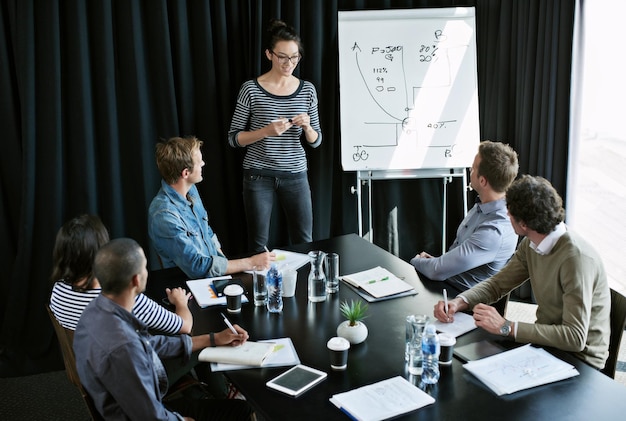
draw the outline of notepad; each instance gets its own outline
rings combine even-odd
[[[418,409],[435,402],[434,398],[424,392],[401,376],[397,376],[392,378],[358,388],[347,392],[336,394],[330,398],[330,402],[347,414],[352,419],[363,421],[375,421],[389,419]]]
[[[296,270],[308,263],[309,263],[309,258],[307,254],[299,253],[285,250],[277,249],[273,249],[272,252],[276,254],[276,258],[275,262],[279,271],[288,266],[290,269]],[[266,276],[267,270],[257,272]],[[252,273],[252,271],[245,271],[248,273]]]
[[[198,360],[204,362],[212,362],[234,364],[241,364],[251,366],[260,367],[268,356],[274,349],[275,343],[246,341],[244,344],[235,347],[231,346],[221,346],[204,348],[198,355]]]
[[[270,342],[275,345],[273,350],[262,362],[261,367],[272,367],[291,366],[300,364],[300,360],[293,344],[290,338],[279,338],[277,339],[273,339],[258,341],[259,342]],[[211,372],[247,369],[259,367],[258,366],[239,364],[215,363],[211,363]]]
[[[364,290],[371,295],[376,298],[384,297],[402,293],[414,289],[411,285],[402,280],[384,268],[378,266],[368,270],[347,275],[342,276],[343,281],[348,283],[353,286]]]
[[[530,344],[478,360],[469,362],[462,366],[480,380],[499,396],[566,379],[579,375],[579,373],[574,366],[563,361],[541,348],[532,347]]]
[[[434,321],[435,328],[440,332],[445,333],[457,337],[461,335],[477,328],[475,321],[472,315],[463,312],[459,312],[454,314],[454,321],[451,323],[446,323],[438,321],[439,320]]]
[[[198,305],[202,308],[217,305],[226,305],[226,297],[224,296],[218,297],[215,291],[211,286],[213,282],[217,280],[232,279],[230,275],[220,277],[191,280],[186,281],[187,285]],[[242,303],[247,303],[248,299],[245,294],[242,297]]]

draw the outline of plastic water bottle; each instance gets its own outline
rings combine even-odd
[[[268,294],[267,308],[269,312],[276,313],[281,312],[283,308],[283,302],[282,295],[283,285],[282,274],[277,268],[276,264],[272,264],[270,269],[267,273],[266,278],[266,282]]]
[[[423,367],[422,374],[422,382],[426,384],[433,384],[437,383],[440,376],[439,366],[438,362],[440,351],[440,345],[438,336],[434,325],[428,324],[425,328],[422,337],[422,353],[423,357],[422,366]]]

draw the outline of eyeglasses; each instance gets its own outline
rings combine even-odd
[[[299,55],[295,55],[290,57],[285,55],[280,54],[282,55],[277,54],[272,51],[271,52],[272,55],[276,56],[280,64],[286,64],[290,62],[295,65],[297,65],[301,59],[302,57]]]

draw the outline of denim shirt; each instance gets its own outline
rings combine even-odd
[[[161,260],[162,268],[179,267],[191,279],[220,276],[225,274],[228,261],[219,250],[221,246],[217,237],[208,223],[208,215],[203,205],[196,186],[192,186],[188,193],[187,198],[183,198],[176,190],[162,180],[160,190],[151,203],[149,210],[148,232],[153,245]]]
[[[100,294],[87,305],[77,326],[73,343],[78,373],[83,385],[92,398],[97,409],[106,420],[148,419],[153,420],[181,420],[182,416],[166,409],[162,403],[162,399],[168,388],[167,376],[161,360],[181,356],[187,360],[191,354],[192,342],[189,335],[168,336],[162,335],[151,336],[146,326],[129,312],[108,298]]]

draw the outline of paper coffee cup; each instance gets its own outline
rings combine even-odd
[[[440,346],[439,364],[444,365],[448,365],[452,363],[454,345],[456,344],[456,339],[454,336],[444,333],[438,334]]]
[[[331,369],[336,370],[344,370],[347,368],[348,352],[350,347],[350,343],[347,339],[340,337],[332,337],[327,343],[327,347],[329,351]]]
[[[224,294],[226,298],[227,307],[227,311],[231,313],[237,313],[241,311],[241,304],[242,300],[241,297],[243,293],[243,289],[240,285],[236,284],[230,284],[224,288]]]

